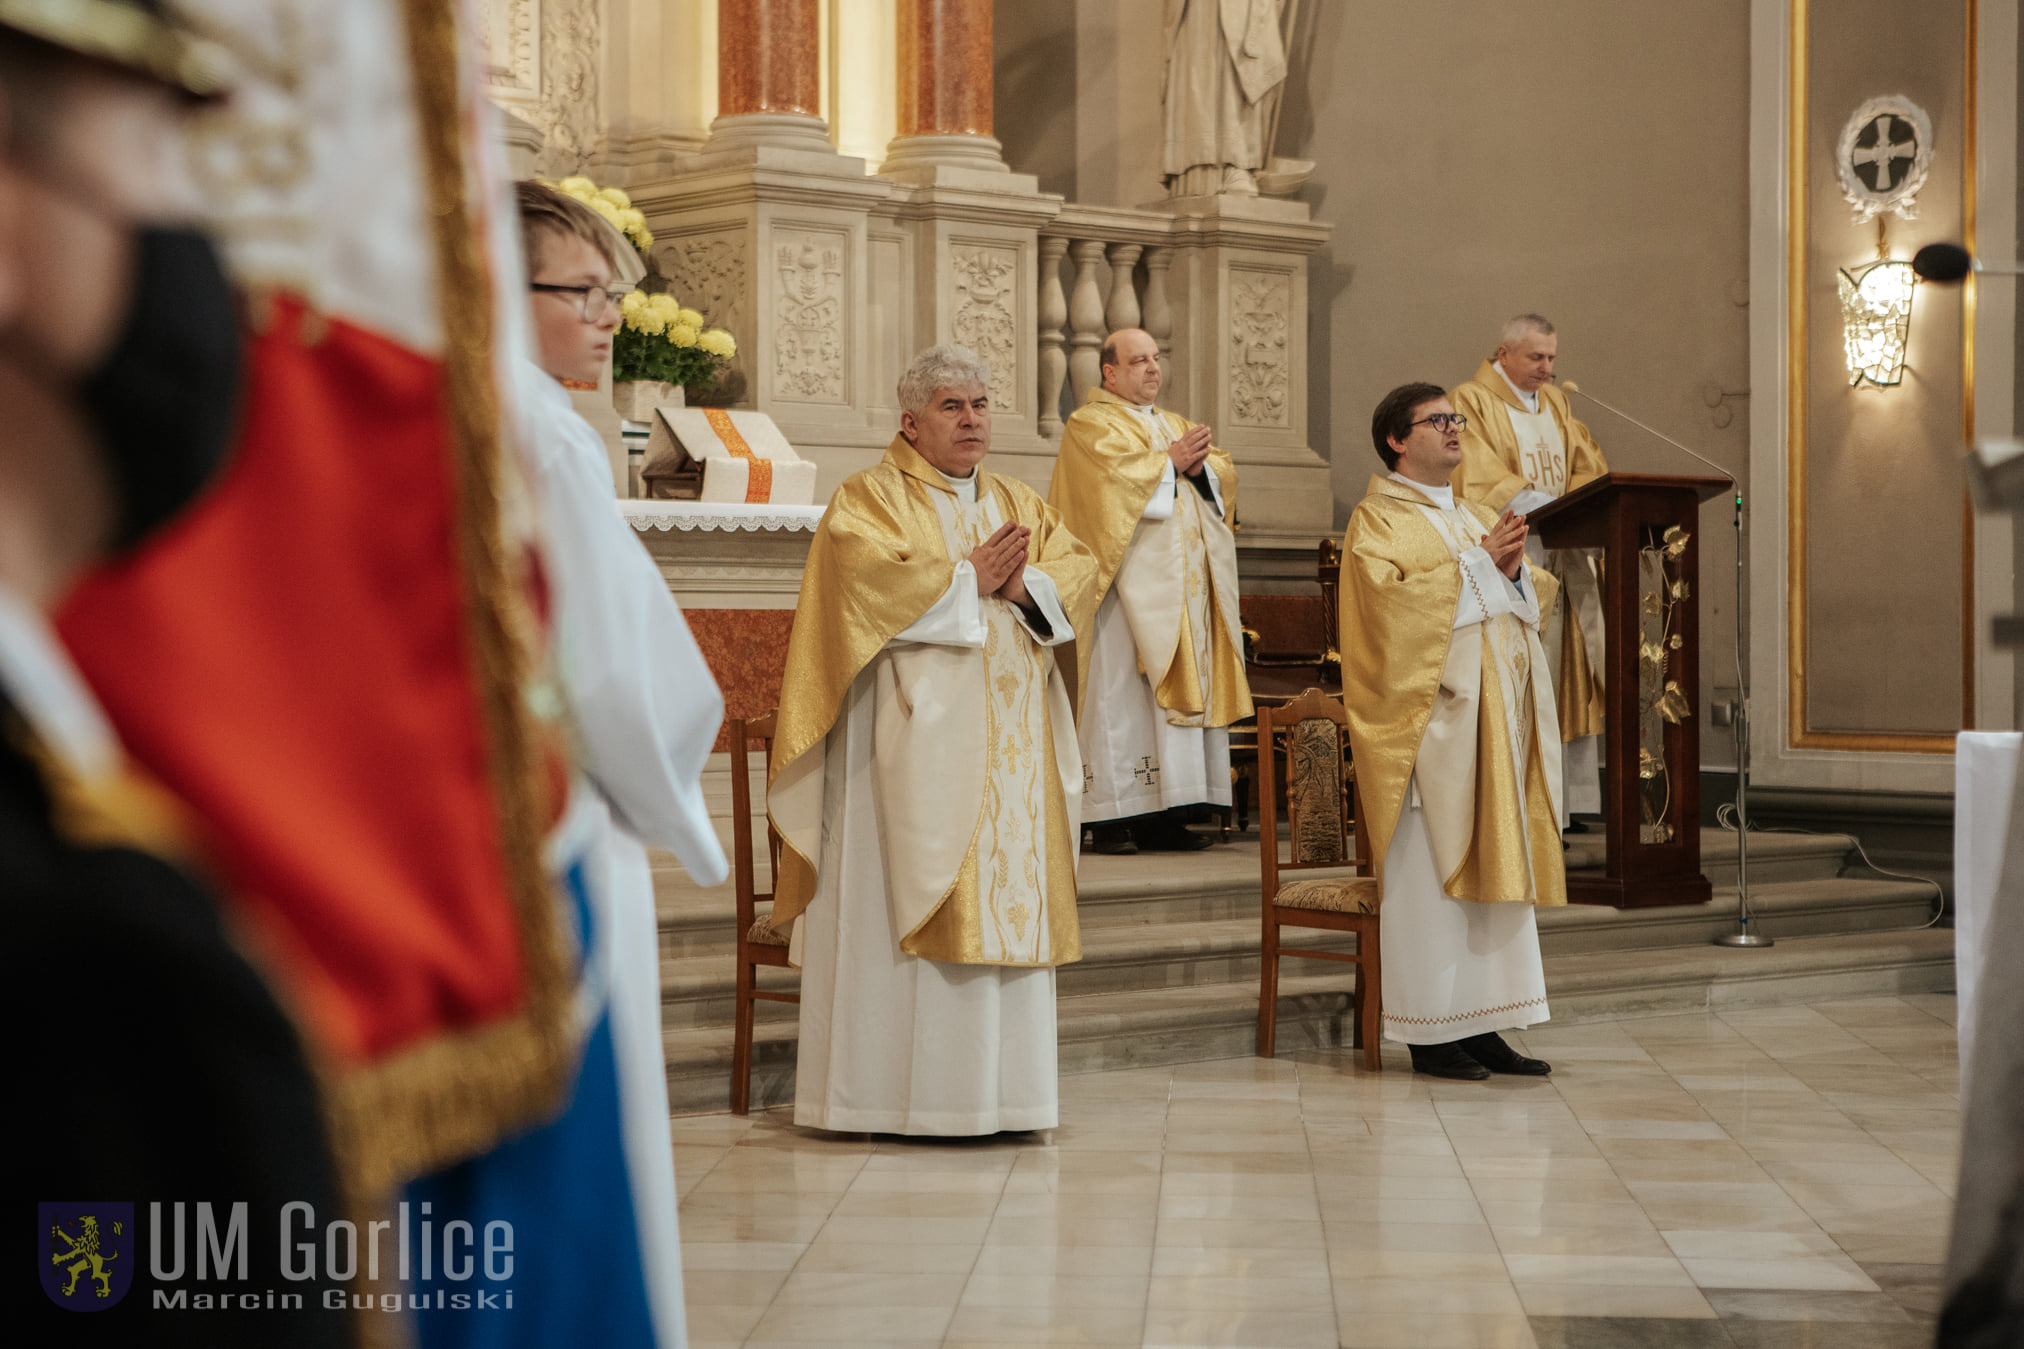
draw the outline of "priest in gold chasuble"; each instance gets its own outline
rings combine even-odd
[[[790,934],[790,957],[802,970],[795,1122],[840,1131],[962,1136],[1054,1127],[1058,1106],[1054,966],[1081,958],[1075,880],[1082,771],[1073,718],[1076,670],[1055,654],[1091,623],[1095,560],[1030,487],[979,467],[989,448],[988,371],[963,347],[937,346],[919,356],[899,382],[902,428],[879,465],[846,479],[831,500],[810,550],[791,638],[769,779],[768,810],[784,841],[772,923]]]
[[[1554,579],[1525,560],[1523,518],[1456,499],[1448,479],[1461,460],[1464,424],[1439,386],[1415,383],[1388,393],[1373,416],[1373,441],[1391,473],[1372,479],[1345,532],[1340,596],[1345,708],[1371,852],[1381,883],[1382,1014],[1385,1037],[1410,1045],[1416,1071],[1476,1081],[1494,1072],[1544,1075],[1549,1066],[1518,1054],[1495,1033],[1548,1019],[1534,907],[1566,903],[1559,823],[1560,751],[1554,697],[1538,635],[1540,617],[1557,595]]]
[[[1608,467],[1588,428],[1572,414],[1565,393],[1551,382],[1558,343],[1553,325],[1540,314],[1523,314],[1509,321],[1494,355],[1450,395],[1456,411],[1469,419],[1462,438],[1463,462],[1452,482],[1461,495],[1498,513],[1507,508],[1524,515],[1608,472]],[[1547,550],[1534,538],[1528,542],[1528,558],[1561,582],[1560,600],[1545,614],[1541,637],[1554,682],[1564,754],[1564,812],[1600,813],[1600,737],[1604,724],[1603,614],[1597,576],[1597,549]]]
[[[1209,429],[1153,404],[1163,380],[1157,344],[1144,331],[1129,329],[1112,334],[1103,347],[1103,384],[1066,423],[1047,498],[1067,527],[1092,547],[1098,563],[1095,629],[1078,647],[1088,673],[1079,736],[1086,771],[1082,815],[1098,852],[1134,852],[1142,848],[1187,850],[1208,845],[1208,839],[1185,829],[1188,808],[1198,803],[1231,804],[1229,726],[1253,712],[1241,651],[1235,542],[1230,523],[1235,506],[1236,472],[1228,454],[1209,443]]]

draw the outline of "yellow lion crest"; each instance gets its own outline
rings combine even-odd
[[[69,1245],[70,1250],[52,1253],[52,1264],[62,1266],[67,1261],[72,1261],[64,1271],[69,1275],[69,1280],[61,1290],[64,1297],[71,1297],[75,1292],[80,1276],[89,1269],[91,1278],[98,1286],[94,1295],[99,1298],[109,1298],[111,1274],[105,1269],[105,1261],[118,1258],[117,1252],[102,1255],[98,1222],[96,1216],[85,1216],[80,1219],[83,1229],[81,1237],[73,1237],[56,1224],[51,1227],[52,1236],[60,1238]],[[112,1226],[115,1236],[121,1233],[122,1225],[117,1221]]]

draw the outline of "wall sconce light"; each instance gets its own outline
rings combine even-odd
[[[1908,261],[1881,259],[1854,269],[1838,269],[1846,357],[1852,388],[1866,381],[1880,388],[1900,384],[1905,363],[1911,307],[1917,277]]]

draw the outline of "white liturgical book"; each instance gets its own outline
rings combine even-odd
[[[702,500],[706,502],[793,505],[813,505],[817,465],[799,457],[768,415],[754,411],[708,408],[662,407],[655,409],[641,480],[649,498]]]

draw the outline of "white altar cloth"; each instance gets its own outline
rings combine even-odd
[[[826,507],[822,504],[808,506],[638,499],[623,499],[618,502],[622,515],[636,531],[777,531],[814,532]]]
[[[1955,766],[1954,898],[1958,1044],[1962,1076],[1962,1105],[1965,1112],[1979,991],[1992,915],[1997,902],[2024,903],[2024,897],[1999,893],[2024,732],[1963,732],[1956,739]]]

